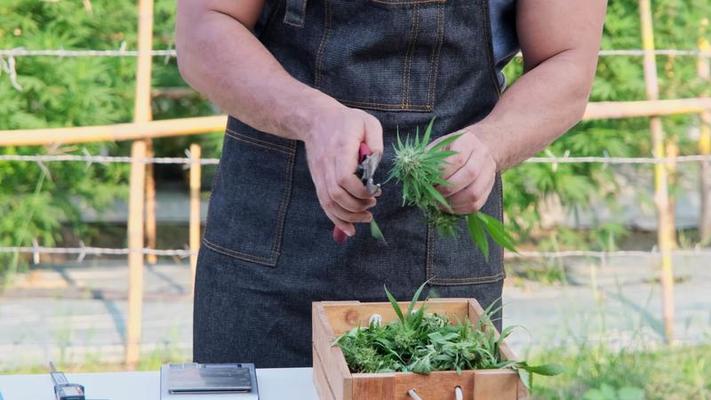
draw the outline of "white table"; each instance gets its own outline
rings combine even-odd
[[[156,372],[73,373],[66,373],[70,382],[85,385],[87,399],[122,400],[159,400],[160,384],[160,373]],[[318,400],[312,381],[312,368],[289,368],[287,369],[257,369],[258,384],[260,393],[260,400]],[[48,373],[34,375],[0,375],[0,392],[5,400],[54,400],[52,381]],[[209,400],[212,396],[205,396]]]

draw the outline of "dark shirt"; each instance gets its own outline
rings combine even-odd
[[[506,65],[519,51],[519,46],[516,28],[516,0],[489,0],[489,6],[494,56],[500,84],[503,89],[506,85],[505,78],[502,72],[501,72]]]

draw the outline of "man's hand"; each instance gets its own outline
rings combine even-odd
[[[375,197],[368,192],[362,182],[354,173],[357,167],[360,142],[365,142],[373,153],[383,154],[382,128],[380,122],[373,116],[361,110],[349,108],[334,102],[315,111],[310,124],[311,128],[302,138],[305,144],[309,169],[310,170],[320,204],[328,217],[335,225],[349,236],[355,235],[355,223],[366,223],[372,221],[372,214],[366,211],[377,203]]]
[[[448,181],[448,185],[441,185],[437,189],[449,202],[452,210],[444,210],[458,214],[466,215],[480,210],[487,201],[495,182],[497,167],[495,160],[489,150],[488,146],[483,142],[471,131],[453,133],[452,135],[462,135],[446,148],[457,153],[447,158],[443,174],[443,178]],[[437,140],[433,144],[445,139],[448,135]]]

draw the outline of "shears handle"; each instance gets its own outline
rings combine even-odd
[[[340,245],[345,244],[349,236],[342,230],[336,226],[334,226],[332,236],[334,240]],[[372,154],[371,150],[365,142],[361,142],[359,149],[359,153],[358,162],[361,163],[366,159],[366,157]]]

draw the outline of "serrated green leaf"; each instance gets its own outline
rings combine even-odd
[[[477,218],[476,218],[474,214],[469,214],[466,218],[469,233],[472,240],[474,242],[485,257],[487,261],[489,257],[489,244],[485,234],[483,223]]]

